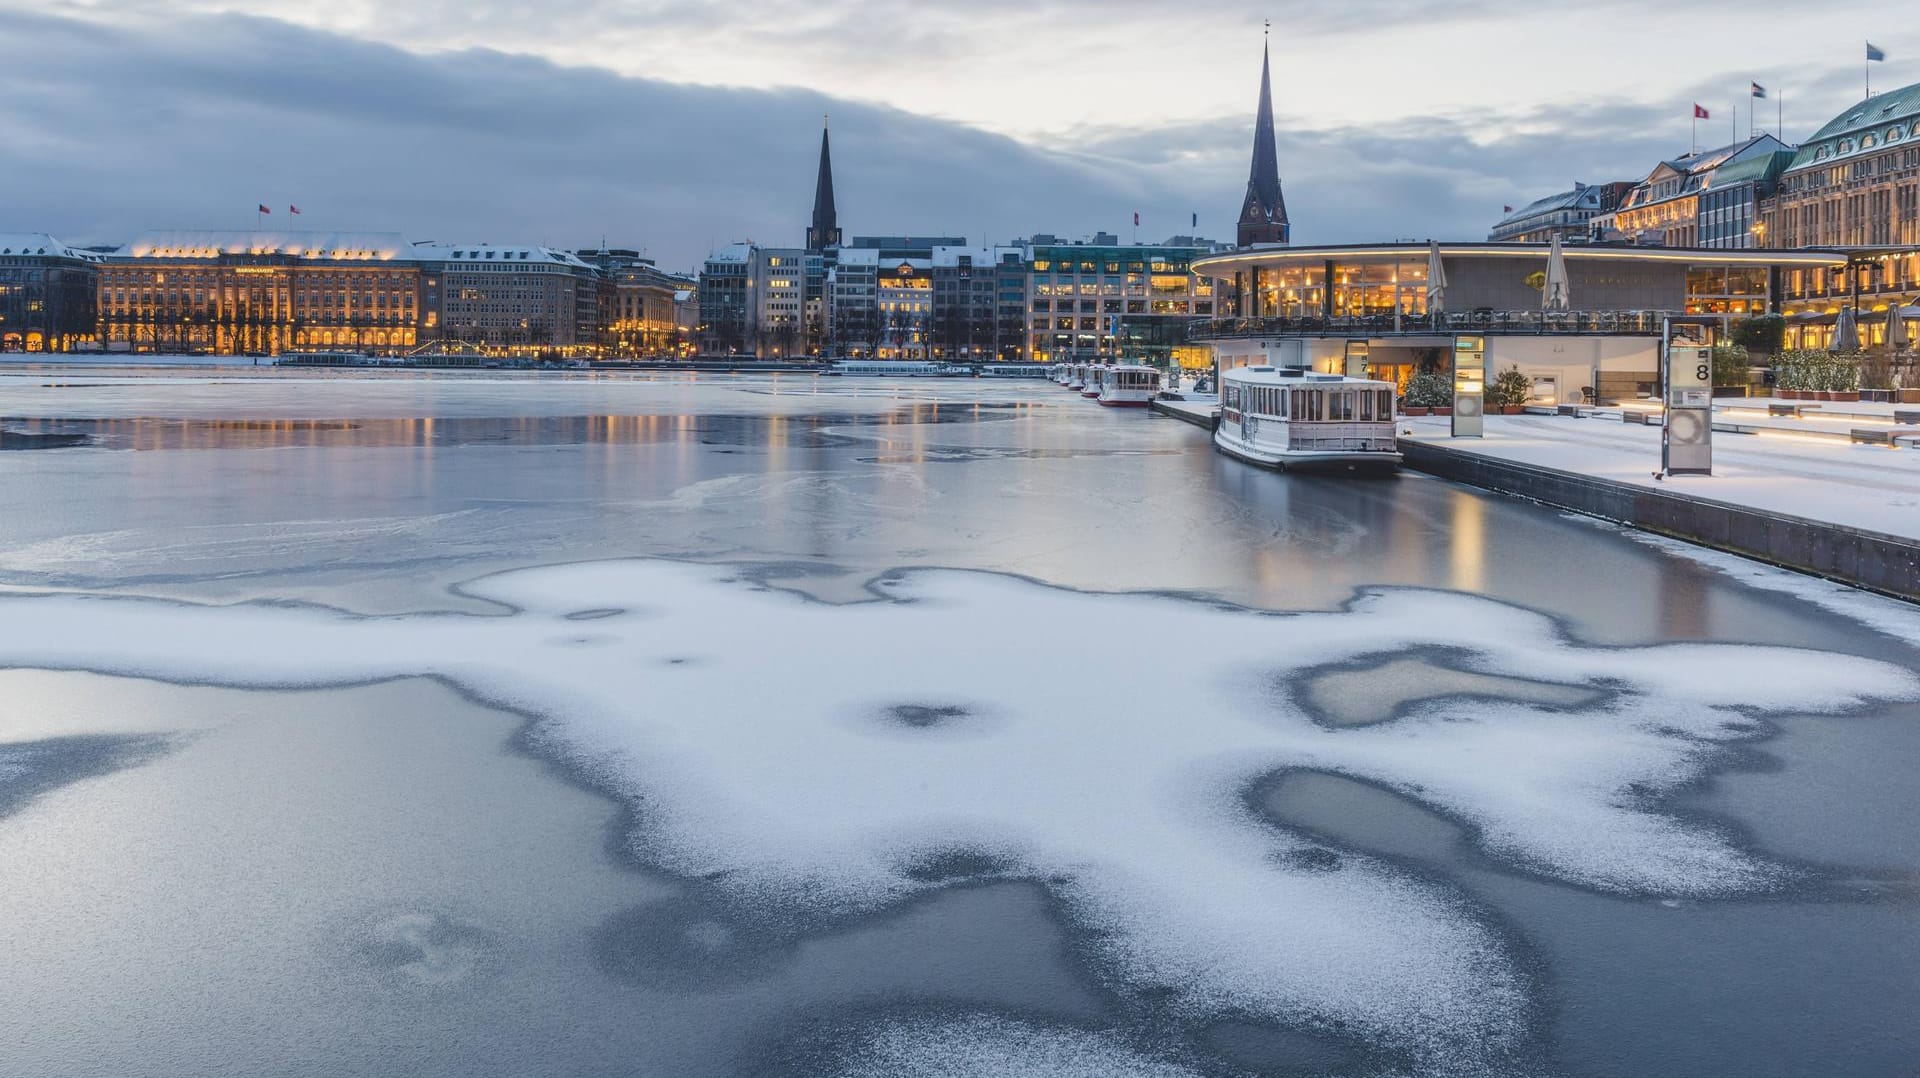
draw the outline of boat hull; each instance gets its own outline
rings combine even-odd
[[[1145,398],[1128,398],[1112,399],[1101,397],[1098,402],[1103,406],[1116,407],[1146,407],[1150,402]]]
[[[1217,449],[1227,455],[1244,462],[1281,471],[1364,472],[1378,474],[1390,474],[1399,468],[1402,458],[1400,453],[1383,451],[1303,451],[1281,450],[1251,445],[1220,430],[1214,433],[1214,442]]]

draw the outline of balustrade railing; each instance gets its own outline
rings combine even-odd
[[[1436,315],[1381,315],[1321,317],[1288,316],[1249,318],[1227,318],[1198,321],[1188,327],[1189,340],[1296,335],[1425,336],[1454,333],[1529,335],[1579,334],[1635,336],[1659,336],[1665,319],[1685,317],[1680,311],[1503,311],[1477,309]]]

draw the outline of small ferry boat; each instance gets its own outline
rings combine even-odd
[[[1081,393],[1083,397],[1090,399],[1098,398],[1102,380],[1109,367],[1104,364],[1097,364],[1088,366]]]
[[[1066,385],[1069,390],[1078,392],[1084,390],[1087,383],[1088,365],[1084,364],[1073,364],[1070,368],[1069,378]]]
[[[1106,368],[1101,379],[1097,399],[1100,404],[1107,406],[1134,406],[1143,407],[1149,404],[1162,388],[1161,372],[1153,367],[1134,364],[1123,364]]]
[[[1055,363],[1050,377],[1057,384],[1064,387],[1072,381],[1073,365],[1065,363]]]
[[[1214,443],[1222,452],[1247,462],[1282,469],[1308,468],[1383,471],[1396,470],[1401,460],[1395,441],[1394,386],[1388,382],[1317,373],[1299,367],[1250,366],[1229,370],[1221,377],[1221,412]]]
[[[877,377],[956,377],[973,376],[974,370],[968,366],[941,362],[898,360],[840,360],[835,362],[822,373],[831,375]]]

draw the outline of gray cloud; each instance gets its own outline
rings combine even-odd
[[[0,10],[0,39],[34,42],[0,66],[0,91],[13,106],[0,112],[0,227],[52,231],[70,240],[118,241],[145,227],[247,227],[256,203],[300,205],[311,228],[397,229],[419,239],[644,245],[669,266],[691,266],[713,245],[747,237],[778,245],[798,242],[809,207],[819,116],[832,112],[841,222],[852,233],[956,233],[991,241],[1042,230],[1077,236],[1102,228],[1129,235],[1131,212],[1143,213],[1143,240],[1186,231],[1189,212],[1199,212],[1201,232],[1230,239],[1246,173],[1254,80],[1247,72],[1248,114],[1161,127],[1078,127],[1045,149],[965,126],[804,90],[754,90],[686,85],[478,48],[424,55],[272,19],[227,15],[105,22]],[[1635,178],[1684,147],[1685,128],[1666,107],[1598,97],[1578,104],[1447,116],[1406,115],[1373,127],[1314,126],[1309,115],[1281,115],[1282,170],[1299,242],[1363,241],[1404,236],[1479,237],[1501,209],[1580,181]],[[1796,88],[1795,115],[1843,107],[1851,90],[1840,74]],[[691,5],[685,18],[712,17],[710,5]],[[1702,141],[1725,135],[1717,121]]]

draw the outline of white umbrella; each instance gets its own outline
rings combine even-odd
[[[1552,236],[1544,285],[1542,289],[1543,310],[1568,310],[1570,303],[1568,278],[1561,237],[1557,232]]]
[[[1843,306],[1837,316],[1829,351],[1836,353],[1856,353],[1860,351],[1856,312],[1852,306]]]
[[[1447,282],[1438,242],[1430,241],[1427,288],[1427,306],[1429,314],[1435,318],[1437,325],[1439,317],[1445,313],[1445,295]]]

